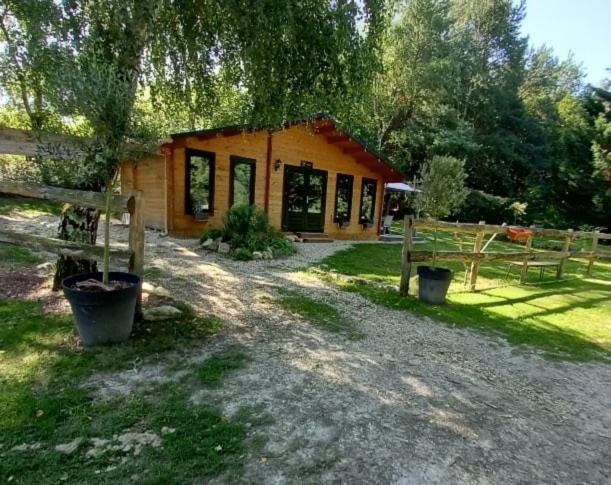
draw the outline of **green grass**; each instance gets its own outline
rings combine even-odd
[[[357,340],[365,337],[364,335],[356,330],[347,322],[336,308],[324,302],[318,301],[297,292],[285,290],[281,290],[277,304],[290,313],[296,314],[316,326],[326,331],[343,334],[350,339]]]
[[[611,263],[596,262],[591,278],[585,276],[586,261],[568,261],[563,279],[556,280],[554,271],[549,270],[540,281],[536,271],[530,272],[528,285],[518,285],[517,269],[506,279],[508,263],[482,264],[478,279],[476,292],[467,291],[463,285],[465,268],[462,263],[442,262],[443,266],[449,267],[455,271],[446,306],[433,306],[420,303],[415,297],[401,298],[396,291],[400,278],[401,244],[358,244],[352,248],[332,255],[321,263],[322,277],[335,282],[347,291],[356,292],[378,303],[394,308],[404,309],[423,314],[453,325],[474,327],[503,335],[510,343],[518,345],[526,344],[544,351],[550,356],[573,360],[611,359]],[[522,246],[495,240],[489,247],[490,251],[522,251]],[[451,235],[441,234],[438,249],[458,250],[458,244]],[[416,265],[413,265],[410,295],[417,295]],[[464,237],[463,249],[472,248],[473,239]],[[417,245],[417,249],[431,249],[431,242]]]
[[[220,387],[226,377],[233,371],[245,367],[247,359],[247,356],[239,350],[232,350],[211,357],[205,360],[199,369],[198,374],[201,383],[206,387]]]
[[[0,300],[0,438],[0,481],[6,483],[12,476],[11,483],[123,483],[133,481],[140,483],[190,483],[223,473],[235,479],[239,476],[248,444],[247,433],[248,410],[231,420],[212,407],[190,403],[190,395],[201,387],[196,371],[171,384],[154,386],[106,401],[94,398],[83,384],[88,376],[100,372],[131,369],[140,366],[143,358],[171,350],[181,350],[220,330],[220,322],[215,317],[201,317],[192,312],[180,320],[144,326],[128,344],[84,350],[77,345],[71,317],[45,314],[37,303],[12,300]],[[88,443],[72,455],[62,455],[54,450],[55,445],[69,442],[78,437],[109,439],[128,430],[153,432],[162,437],[163,448],[145,447],[138,456],[115,450],[96,458],[87,458],[84,453],[92,446]],[[12,451],[13,446],[40,442],[40,450],[28,452]],[[176,432],[162,436],[161,430],[165,425]]]
[[[28,249],[13,245],[4,244],[0,244],[0,264],[5,265],[7,264],[13,266],[29,266],[40,263],[41,259],[37,256],[31,253]]]
[[[61,212],[62,204],[40,199],[33,199],[14,196],[0,195],[0,215],[9,215],[12,213],[18,214],[25,217],[36,217],[44,215],[59,215]]]

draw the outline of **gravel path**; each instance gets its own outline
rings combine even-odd
[[[453,328],[403,311],[390,310],[316,280],[303,277],[295,270],[345,247],[346,243],[300,245],[296,257],[280,261],[237,262],[198,250],[196,242],[178,240],[147,232],[147,265],[158,268],[151,279],[169,289],[172,294],[224,319],[224,331],[207,346],[179,357],[187,364],[199,362],[214,352],[240,344],[252,359],[247,367],[233,374],[221,389],[196,392],[193,402],[213,402],[230,415],[246,405],[274,418],[251,432],[267,438],[265,448],[250,455],[243,478],[250,483],[386,483],[409,484],[434,483],[502,484],[507,483],[611,483],[611,367],[603,364],[581,364],[547,361],[534,351],[512,349],[503,339],[483,335],[474,330]],[[322,331],[272,303],[278,287],[297,289],[335,306],[366,338],[356,341]],[[103,377],[94,383],[100,395],[133,391],[139,384],[173,378],[176,355],[173,363],[158,362],[138,370]],[[115,228],[114,235],[121,245],[125,242],[126,229]],[[38,232],[37,226],[25,221],[23,229]]]

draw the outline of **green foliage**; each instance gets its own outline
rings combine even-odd
[[[463,205],[456,210],[452,212],[451,220],[457,220],[465,222],[478,222],[483,220],[491,224],[496,224],[509,223],[513,222],[513,214],[509,208],[510,204],[510,199],[503,197],[493,195],[477,190],[469,190]]]
[[[534,272],[529,273],[529,285],[518,285],[519,275],[514,272],[507,281],[507,262],[483,263],[480,268],[477,293],[464,289],[464,268],[461,262],[443,262],[455,272],[446,305],[436,306],[421,303],[416,299],[418,281],[415,266],[428,263],[412,263],[412,278],[410,284],[410,298],[399,296],[398,287],[400,279],[401,245],[358,244],[349,249],[335,253],[323,261],[312,273],[338,285],[344,290],[356,293],[377,303],[393,309],[401,309],[425,315],[451,326],[462,326],[476,328],[494,335],[503,335],[511,345],[523,345],[542,350],[550,357],[569,360],[586,361],[594,360],[611,361],[611,302],[608,297],[611,278],[611,263],[596,262],[591,278],[584,275],[587,264],[585,260],[570,260],[566,266],[563,280],[555,280],[555,272],[547,272],[541,281]],[[451,234],[440,234],[439,246],[445,250],[459,251],[458,243]],[[490,244],[490,251],[522,251],[522,246],[496,240]],[[547,245],[555,248],[563,242],[535,237],[534,248],[546,249]],[[474,237],[463,235],[463,247],[473,247]],[[417,247],[423,250],[432,250],[432,243],[428,242]]]
[[[447,216],[453,211],[462,205],[467,195],[467,191],[464,186],[466,177],[464,170],[464,161],[453,157],[443,156],[434,156],[423,165],[421,172],[422,187],[421,200],[421,207],[429,216],[437,220]]]
[[[38,303],[0,300],[0,340],[3,351],[0,361],[0,424],[2,431],[3,458],[0,462],[0,477],[7,482],[12,476],[25,483],[86,483],[99,476],[102,482],[122,483],[132,480],[136,475],[144,482],[192,482],[224,473],[235,482],[239,476],[248,447],[246,422],[253,423],[249,409],[243,409],[231,420],[212,406],[194,404],[190,398],[193,393],[201,390],[201,383],[189,376],[176,383],[161,385],[150,383],[126,395],[119,395],[102,400],[93,398],[85,385],[93,374],[114,370],[127,371],[140,364],[142,358],[170,350],[184,350],[186,345],[201,343],[201,332],[187,330],[195,326],[191,320],[157,323],[127,344],[85,351],[75,343],[72,320],[63,316],[43,314]],[[90,437],[112,440],[114,435],[136,430],[155,433],[163,440],[163,448],[143,447],[141,454],[133,454],[119,467],[109,469],[109,464],[121,460],[125,453],[110,449],[101,457],[86,457]],[[72,441],[78,437],[86,438],[83,446],[71,455],[61,455],[54,450],[54,446]],[[41,449],[31,453],[10,450],[14,445],[40,442]],[[234,355],[231,362],[217,368],[215,384],[219,384],[228,367],[238,361],[239,356]],[[163,427],[175,429],[174,433],[162,434]],[[103,477],[95,473],[101,469],[105,470]]]
[[[218,240],[216,239],[222,238],[223,234],[223,231],[219,229],[213,228],[209,228],[205,230],[204,230],[201,236],[200,237],[200,242],[204,242],[209,239]]]
[[[267,215],[259,208],[254,205],[235,205],[225,214],[222,235],[223,241],[227,241],[233,250],[234,258],[243,260],[252,259],[252,251],[266,251],[269,247],[274,252],[274,256],[284,256],[292,254],[294,250],[293,244],[289,241],[277,230],[270,225]]]
[[[248,248],[244,248],[240,247],[241,248],[238,248],[233,251],[233,255],[234,259],[242,261],[249,261],[253,259],[253,253]]]

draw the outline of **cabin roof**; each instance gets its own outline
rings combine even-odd
[[[323,136],[328,143],[336,145],[341,151],[355,158],[357,162],[361,162],[370,166],[372,170],[383,173],[386,180],[398,182],[404,180],[404,176],[391,165],[386,157],[359,137],[352,134],[340,126],[336,120],[327,114],[317,114],[310,117],[284,123],[280,128],[264,127],[254,127],[246,125],[233,125],[176,133],[170,135],[173,140],[191,137],[196,137],[200,139],[205,139],[220,136],[231,136],[246,132],[255,132],[265,130],[273,132],[299,125],[310,125],[315,134]]]

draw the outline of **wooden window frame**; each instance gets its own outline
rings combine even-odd
[[[191,196],[191,156],[197,156],[209,158],[209,208],[202,213],[211,214],[214,212],[215,191],[215,176],[216,154],[212,152],[194,149],[187,149],[185,153],[185,214],[195,216],[192,209]]]
[[[354,193],[354,175],[338,173],[336,177],[335,201],[334,212],[334,222],[339,223],[350,222],[352,214],[352,201]],[[344,178],[343,177],[351,179],[349,195],[348,198],[348,206],[347,213],[348,211],[348,216],[346,220],[340,220],[337,213],[338,209],[338,202],[339,186],[340,178]]]
[[[230,177],[229,192],[230,190],[229,199],[229,209],[234,205],[234,187],[235,189],[234,170],[237,164],[247,164],[251,166],[250,192],[249,201],[249,205],[255,205],[256,170],[256,160],[250,158],[232,155],[230,157]]]
[[[377,194],[377,190],[378,180],[374,179],[362,177],[361,190],[359,208],[359,224],[373,224],[375,220],[375,211]],[[370,183],[374,184],[372,207],[371,212],[372,219],[365,221],[363,212],[364,186]]]

